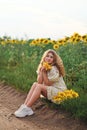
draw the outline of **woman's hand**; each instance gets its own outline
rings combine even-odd
[[[47,71],[45,67],[43,65],[40,70],[43,74],[44,71],[46,74]]]

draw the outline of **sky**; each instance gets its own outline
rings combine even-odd
[[[87,34],[87,0],[0,0],[0,37],[5,36],[3,35],[10,36],[13,38],[22,38],[26,39],[39,38],[50,38],[55,40],[66,36],[70,36],[75,32],[77,32],[82,35]]]

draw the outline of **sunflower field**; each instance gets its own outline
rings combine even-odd
[[[66,100],[60,104],[56,104],[58,108],[59,107],[63,108],[67,111],[69,111],[76,119],[76,117],[85,121],[87,121],[87,34],[86,34],[82,36],[80,34],[76,33],[74,33],[74,34],[68,37],[65,37],[61,39],[55,40],[53,40],[49,38],[27,39],[28,40],[20,39],[22,40],[16,39],[12,39],[11,37],[7,36],[0,37],[0,82],[13,86],[18,89],[25,92],[29,91],[30,87],[31,87],[32,83],[36,81],[36,76],[37,78],[36,71],[37,67],[44,51],[48,49],[54,49],[61,57],[64,63],[65,68],[66,72],[66,75],[64,79],[68,88],[69,89],[75,91],[79,94],[79,97],[77,98],[73,98]]]

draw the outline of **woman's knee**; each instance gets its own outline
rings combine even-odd
[[[37,84],[37,89],[40,89],[42,91],[46,88],[41,84]]]
[[[38,83],[39,82],[34,82],[33,85],[34,88],[37,89],[43,90],[43,85]]]
[[[41,90],[42,89],[41,84],[35,83],[35,89],[37,90]]]
[[[36,88],[37,84],[37,82],[34,82],[32,86],[34,88]]]
[[[34,86],[38,83],[36,82],[34,82],[33,85]]]

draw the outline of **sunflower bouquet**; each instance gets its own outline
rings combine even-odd
[[[53,67],[47,63],[49,62],[43,62],[43,66],[44,66],[46,70],[49,70]]]
[[[59,104],[66,100],[79,97],[79,94],[78,93],[71,89],[72,90],[66,90],[62,92],[58,92],[56,96],[54,96],[52,100],[53,100],[54,103]]]

